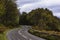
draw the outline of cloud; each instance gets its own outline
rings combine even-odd
[[[54,13],[54,16],[60,17],[60,12],[58,13]]]
[[[42,0],[18,0],[16,1],[19,6],[20,6],[30,3],[34,3]]]
[[[47,6],[59,5],[60,5],[60,0],[43,0],[39,3],[46,5]]]
[[[21,0],[18,0],[17,2],[18,6],[18,10],[19,9],[19,7],[21,12],[26,11],[24,12],[29,12],[34,9],[39,8],[47,8],[53,11],[54,15],[59,16],[60,16],[60,0],[23,0],[25,1]]]

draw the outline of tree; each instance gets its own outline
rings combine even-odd
[[[54,31],[59,30],[60,30],[59,27],[60,29],[60,22],[59,24],[60,20],[59,22],[60,19],[54,16],[53,15],[52,11],[50,11],[50,10],[46,8],[47,9],[39,8],[34,10],[33,10],[30,12],[29,13],[27,16],[28,21],[30,21],[30,23],[34,25],[39,27],[40,29],[51,30],[56,30]]]
[[[27,21],[26,16],[27,18],[27,14],[28,13],[24,12],[20,15],[20,19],[19,24],[22,25],[27,25]]]
[[[0,23],[2,23],[2,19],[4,19],[2,17],[5,13],[6,10],[5,5],[5,1],[4,0],[0,0]]]
[[[2,18],[1,23],[2,23],[7,26],[12,25],[13,26],[19,24],[19,9],[18,11],[17,6],[15,2],[11,0],[3,0],[1,4],[0,5],[2,5],[1,10],[0,11],[2,12],[0,12],[2,16],[1,17]],[[3,14],[4,15],[2,15],[2,14]]]

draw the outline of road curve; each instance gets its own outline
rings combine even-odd
[[[37,37],[29,33],[28,32],[29,26],[22,26],[22,29],[16,28],[18,29],[14,29],[8,32],[7,35],[8,40],[45,40],[45,39]]]

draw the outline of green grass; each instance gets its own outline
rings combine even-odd
[[[0,40],[7,40],[6,35],[7,34],[4,33],[0,34]]]
[[[8,40],[6,36],[6,33],[11,30],[16,29],[16,28],[7,28],[6,31],[5,31],[2,33],[0,33],[0,40]],[[17,28],[22,28],[20,26],[18,27]]]
[[[0,40],[5,40],[4,37],[4,35],[2,34],[0,34]]]
[[[0,33],[0,40],[7,40],[6,33],[12,29],[10,29],[8,28],[7,30],[2,33]]]

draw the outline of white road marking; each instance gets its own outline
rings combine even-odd
[[[22,36],[27,39],[27,37],[23,35]]]
[[[18,32],[19,34],[26,39],[28,38],[19,31]]]
[[[19,34],[26,39],[28,39],[25,35],[23,35],[19,30],[18,32]],[[31,39],[29,39],[29,40],[33,40]]]

